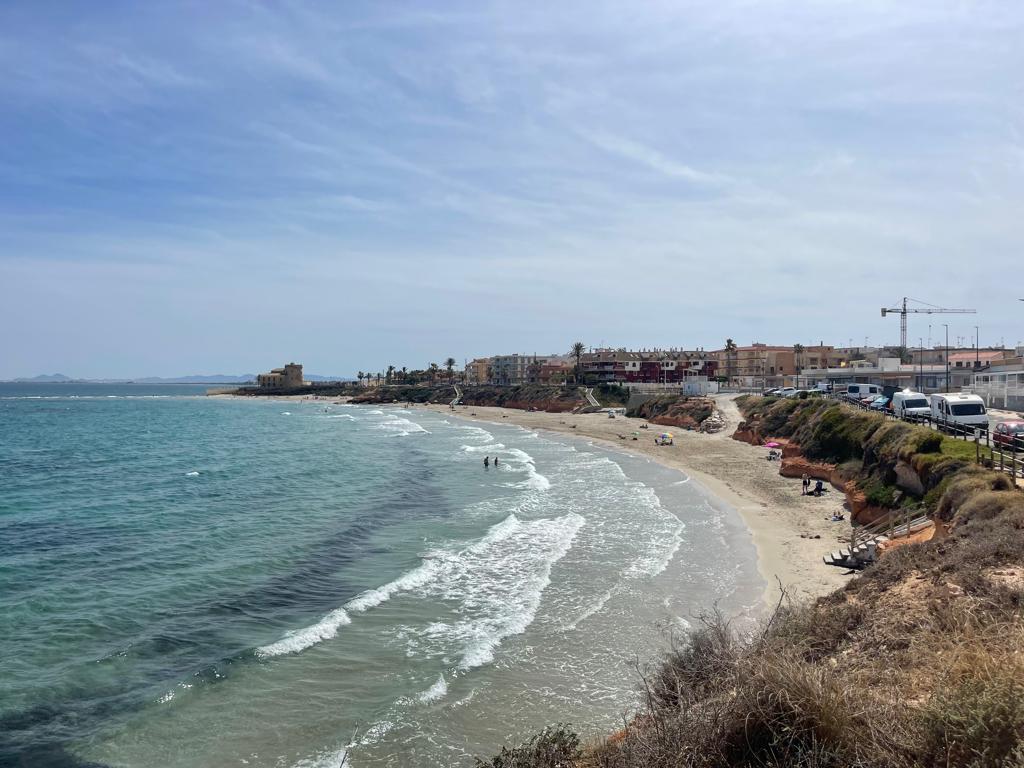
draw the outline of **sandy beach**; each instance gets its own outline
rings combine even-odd
[[[547,430],[601,442],[612,448],[644,456],[686,473],[716,497],[735,508],[750,529],[759,557],[758,567],[767,584],[765,591],[765,606],[774,606],[779,597],[779,583],[795,598],[820,596],[844,584],[850,575],[822,563],[822,555],[837,548],[849,531],[849,522],[831,523],[832,512],[843,509],[843,495],[833,490],[820,498],[801,495],[801,481],[779,476],[777,463],[766,461],[766,450],[733,440],[731,436],[741,418],[732,396],[719,396],[715,401],[726,419],[727,427],[717,434],[705,434],[652,425],[647,431],[639,428],[646,420],[619,416],[610,420],[606,414],[556,414],[490,407],[468,406],[456,408],[455,416],[471,420],[518,425],[528,429]],[[656,446],[653,437],[666,429],[674,434],[674,446]],[[451,413],[447,406],[414,406],[446,413]],[[632,432],[639,431],[639,440],[632,440]]]

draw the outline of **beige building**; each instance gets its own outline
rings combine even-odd
[[[489,379],[489,374],[492,358],[477,358],[467,363],[465,367],[465,383],[468,385],[480,385],[488,383]]]
[[[257,375],[257,387],[275,389],[296,388],[304,385],[303,378],[302,365],[292,362],[287,364],[282,368],[273,369],[268,373]]]

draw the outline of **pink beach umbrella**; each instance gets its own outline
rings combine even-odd
[[[777,448],[781,447],[781,444],[777,442],[772,441],[770,442],[766,442],[763,447],[773,448]]]

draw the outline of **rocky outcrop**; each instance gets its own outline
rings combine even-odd
[[[708,397],[689,397],[674,395],[667,395],[649,399],[628,411],[627,416],[643,418],[654,424],[692,430],[700,429],[703,423],[711,418],[714,413],[714,402]]]
[[[917,497],[921,497],[925,494],[925,490],[923,482],[918,474],[911,465],[904,461],[900,460],[895,465],[894,470],[896,477],[896,486],[905,491]]]

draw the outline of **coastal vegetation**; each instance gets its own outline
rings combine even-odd
[[[745,432],[756,439],[783,438],[810,461],[827,462],[881,506],[912,504],[927,512],[937,524],[932,539],[895,547],[840,590],[811,602],[795,602],[782,593],[777,608],[755,631],[739,632],[717,612],[702,617],[698,631],[676,640],[661,660],[637,672],[642,705],[625,720],[623,729],[575,754],[506,750],[502,766],[600,768],[723,768],[727,766],[864,767],[955,766],[961,768],[1024,768],[1024,496],[1008,477],[979,466],[935,432],[821,400],[783,400],[753,397],[741,399]]]

